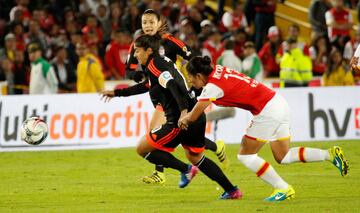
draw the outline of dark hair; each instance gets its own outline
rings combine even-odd
[[[207,76],[213,71],[213,67],[211,65],[211,61],[210,57],[206,56],[203,57],[199,56],[195,56],[197,57],[193,57],[189,62],[186,68],[189,74],[190,73],[191,75],[195,75],[199,73]]]
[[[152,36],[148,35],[140,35],[135,41],[135,43],[136,47],[140,47],[146,50],[149,48],[151,48],[153,51],[153,53],[158,54],[160,45],[160,42],[161,38],[157,35]]]
[[[158,20],[160,20],[160,16],[157,12],[152,9],[148,9],[144,11],[143,14],[143,15],[148,14],[152,14],[156,16]]]

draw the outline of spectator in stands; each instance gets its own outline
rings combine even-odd
[[[253,0],[253,4],[255,7],[255,21],[254,19],[255,25],[255,43],[257,51],[258,51],[262,48],[263,44],[264,41],[266,37],[266,33],[271,26],[275,25],[275,14],[277,0]]]
[[[29,55],[29,59],[31,63],[30,83],[29,88],[29,94],[53,94],[57,93],[58,87],[58,82],[54,71],[52,67],[42,56],[42,51],[41,46],[37,43],[30,43],[27,50]]]
[[[300,28],[297,24],[293,24],[288,27],[288,39],[290,38],[297,41],[298,48],[302,51],[303,54],[309,56],[309,48],[306,42],[300,39],[299,34],[300,36]],[[284,40],[278,51],[278,56],[276,56],[281,58],[284,52],[287,51],[288,51],[289,45],[287,42],[287,40]]]
[[[4,48],[1,48],[0,51],[0,60],[7,58],[8,59],[11,61],[14,61],[15,52],[16,48],[16,38],[14,34],[12,33],[8,33],[5,37],[5,43]]]
[[[101,5],[105,6],[107,11],[108,11],[109,7],[109,1],[107,0],[86,0],[87,4],[88,5],[90,9],[90,13],[95,15],[96,14],[97,14],[98,9]]]
[[[24,32],[25,34],[24,28],[22,24],[23,23],[14,23],[12,28],[13,30],[13,32],[16,38],[16,45],[17,49],[24,51],[25,51],[26,47],[25,40]]]
[[[281,44],[280,32],[278,27],[274,26],[271,26],[268,31],[268,35],[269,41],[264,44],[264,45],[259,52],[259,57],[261,60],[264,67],[264,75],[268,77],[278,77],[280,69],[279,64],[276,59],[276,55]]]
[[[200,43],[201,43],[205,42],[208,38],[209,34],[210,34],[214,27],[213,23],[210,20],[206,19],[207,20],[203,20],[200,24],[201,28],[201,32],[198,35],[198,39]]]
[[[105,44],[109,43],[111,38],[110,39],[111,34],[111,30],[112,30],[111,26],[111,22],[109,18],[109,14],[105,5],[101,4],[98,7],[97,11],[96,16],[100,24],[100,26],[102,30],[104,38],[102,41]]]
[[[216,63],[217,60],[223,52],[224,51],[224,47],[222,42],[221,41],[221,37],[222,39],[220,32],[216,29],[214,29],[209,35],[208,39],[204,42],[203,46],[202,55],[203,56],[207,55],[208,56],[213,60],[210,60],[214,63]]]
[[[123,16],[121,21],[122,25],[122,28],[131,33],[134,33],[137,29],[141,28],[141,16],[137,7],[135,6],[130,6],[130,8],[128,8],[126,13]]]
[[[114,79],[120,80],[125,78],[125,65],[127,58],[130,45],[127,41],[126,37],[128,36],[126,32],[120,29],[113,32],[113,39],[106,49],[105,59],[105,63],[107,67],[109,70],[111,78]]]
[[[202,21],[203,20],[204,20],[199,11],[196,7],[192,6],[191,8],[190,6],[188,18],[193,27],[193,28],[198,35],[201,31],[201,27],[200,25]]]
[[[25,62],[24,51],[20,50],[15,50],[14,67],[13,66],[14,72],[14,84],[16,85],[14,89],[14,93],[17,94],[23,94],[27,92],[28,91],[29,81],[29,74],[30,76],[29,68],[27,67]]]
[[[359,28],[356,32],[355,37],[348,41],[345,46],[343,54],[343,58],[347,64],[348,63],[349,63],[351,59],[354,54],[356,49],[360,43],[360,30]]]
[[[59,83],[58,86],[60,94],[61,93],[75,92],[76,90],[76,72],[75,68],[67,59],[67,52],[64,46],[60,45],[55,48],[55,56],[53,60],[52,61],[52,65]]]
[[[245,57],[242,62],[242,72],[248,76],[261,82],[263,81],[263,76],[264,72],[263,71],[263,67],[261,61],[257,55],[254,43],[250,41],[249,41],[245,43],[245,47],[244,54]]]
[[[350,11],[344,7],[344,3],[343,0],[335,0],[331,3],[333,3],[333,8],[332,8],[325,13],[326,21],[326,23],[328,27],[328,35],[330,42],[334,45],[342,52],[344,47],[346,43],[350,38],[350,31],[353,25],[353,19],[351,11]]]
[[[82,42],[82,36],[81,32],[77,31],[79,32],[77,32],[70,34],[70,40],[67,46],[66,47],[69,63],[73,64],[74,66],[78,64],[79,58],[76,52],[76,44]]]
[[[46,54],[46,50],[47,52],[49,46],[47,41],[46,34],[42,31],[38,22],[33,20],[32,19],[29,23],[29,32],[25,34],[25,40],[26,44],[32,43],[36,43],[40,45],[41,49],[45,51],[44,53]]]
[[[102,70],[101,63],[96,56],[90,53],[88,48],[85,43],[76,43],[76,50],[80,60],[77,66],[77,93],[90,93],[99,92],[104,89],[104,76]]]
[[[122,14],[122,10],[117,2],[113,2],[110,7],[111,9],[110,13],[111,29],[114,30],[118,29],[122,27],[122,20],[121,18]]]
[[[234,50],[235,54],[240,58],[243,58],[244,46],[245,44],[248,40],[248,35],[245,31],[244,29],[239,29],[234,32],[232,37],[235,43]]]
[[[10,59],[6,58],[2,60],[1,61],[1,69],[0,74],[1,72],[3,76],[1,78],[7,82],[7,94],[11,95],[14,94],[14,85],[15,87],[14,81],[13,64]]]
[[[233,11],[229,11],[225,12],[222,18],[220,26],[222,32],[234,32],[238,29],[240,28],[246,30],[244,31],[249,32],[248,23],[245,15],[243,11],[243,7],[241,4],[237,4]]]
[[[316,75],[322,75],[326,70],[327,69],[328,55],[329,50],[327,38],[325,35],[319,35],[313,40],[312,45],[309,49],[310,57],[312,61],[313,67],[313,74]]]
[[[102,43],[104,37],[103,32],[100,26],[98,26],[98,21],[95,15],[91,15],[87,17],[86,25],[82,28],[83,38],[85,42],[90,43],[95,41],[97,45],[98,44]],[[94,36],[89,34],[95,34],[97,38],[97,41],[94,40],[90,41],[91,37],[93,38]]]
[[[325,14],[331,7],[331,5],[330,0],[313,0],[309,8],[309,15],[308,13],[309,19],[310,24],[311,22],[311,27],[312,31],[311,34],[311,38],[312,40],[317,37],[321,35],[326,35],[327,37],[327,27],[325,18]]]
[[[201,16],[201,20],[210,19],[208,20],[213,20],[214,23],[217,23],[217,13],[210,7],[205,4],[205,0],[196,0],[196,3],[193,5],[197,10]]]
[[[16,3],[17,5],[11,9],[9,16],[10,17],[10,21],[12,21],[16,20],[16,13],[20,14],[22,22],[25,25],[23,26],[27,26],[29,21],[30,20],[32,16],[28,8],[29,0],[16,0]]]
[[[224,41],[224,50],[220,57],[218,58],[216,63],[234,70],[241,71],[242,69],[242,63],[240,59],[236,56],[234,50],[234,45],[235,47],[234,41],[228,39]]]
[[[323,74],[322,79],[322,85],[325,86],[350,86],[355,84],[353,75],[346,63],[345,64],[341,54],[340,50],[334,48],[331,52],[329,56],[329,60],[328,67],[327,71]]]
[[[287,41],[289,46],[288,50],[284,54],[281,59],[280,66],[280,87],[297,87],[308,86],[308,82],[312,79],[312,63],[309,57],[304,55],[298,46],[297,41],[290,37]]]
[[[180,22],[179,35],[179,39],[183,41],[185,41],[186,36],[189,34],[190,34],[194,33],[194,29],[190,20],[188,20],[190,19],[186,17]]]

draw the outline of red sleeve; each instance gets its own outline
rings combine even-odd
[[[305,54],[303,55],[310,56],[309,47],[307,44],[305,44],[303,52]]]

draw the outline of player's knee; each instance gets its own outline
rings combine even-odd
[[[137,154],[143,157],[147,154],[142,148],[141,146],[138,146],[136,149]]]

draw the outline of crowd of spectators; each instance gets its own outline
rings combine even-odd
[[[8,94],[28,94],[30,82],[33,78],[30,74],[36,65],[43,73],[44,81],[48,80],[45,74],[54,72],[58,93],[67,92],[96,92],[104,88],[104,80],[119,80],[126,79],[125,66],[129,48],[133,40],[135,32],[141,28],[141,14],[148,8],[155,10],[166,19],[169,32],[189,45],[196,54],[209,55],[213,61],[243,72],[251,77],[261,81],[267,77],[280,78],[280,86],[307,86],[314,76],[322,76],[322,85],[355,85],[359,78],[350,71],[348,64],[360,41],[360,30],[351,38],[354,19],[349,7],[356,9],[357,1],[351,0],[313,0],[309,8],[309,21],[312,27],[312,36],[302,37],[299,26],[295,24],[288,25],[288,32],[280,32],[275,22],[276,5],[284,1],[270,0],[256,0],[234,1],[230,10],[224,10],[222,6],[225,1],[218,0],[218,12],[206,5],[204,0],[196,0],[193,5],[187,5],[184,0],[142,0],[138,1],[114,0],[78,0],[74,1],[62,0],[31,0],[22,0],[8,1],[0,0],[1,9],[0,14],[0,81],[7,81]],[[39,58],[31,59],[29,45],[35,45],[40,53]],[[90,87],[79,87],[80,82]],[[286,33],[287,37],[281,36]],[[296,75],[292,74],[295,69]]]

